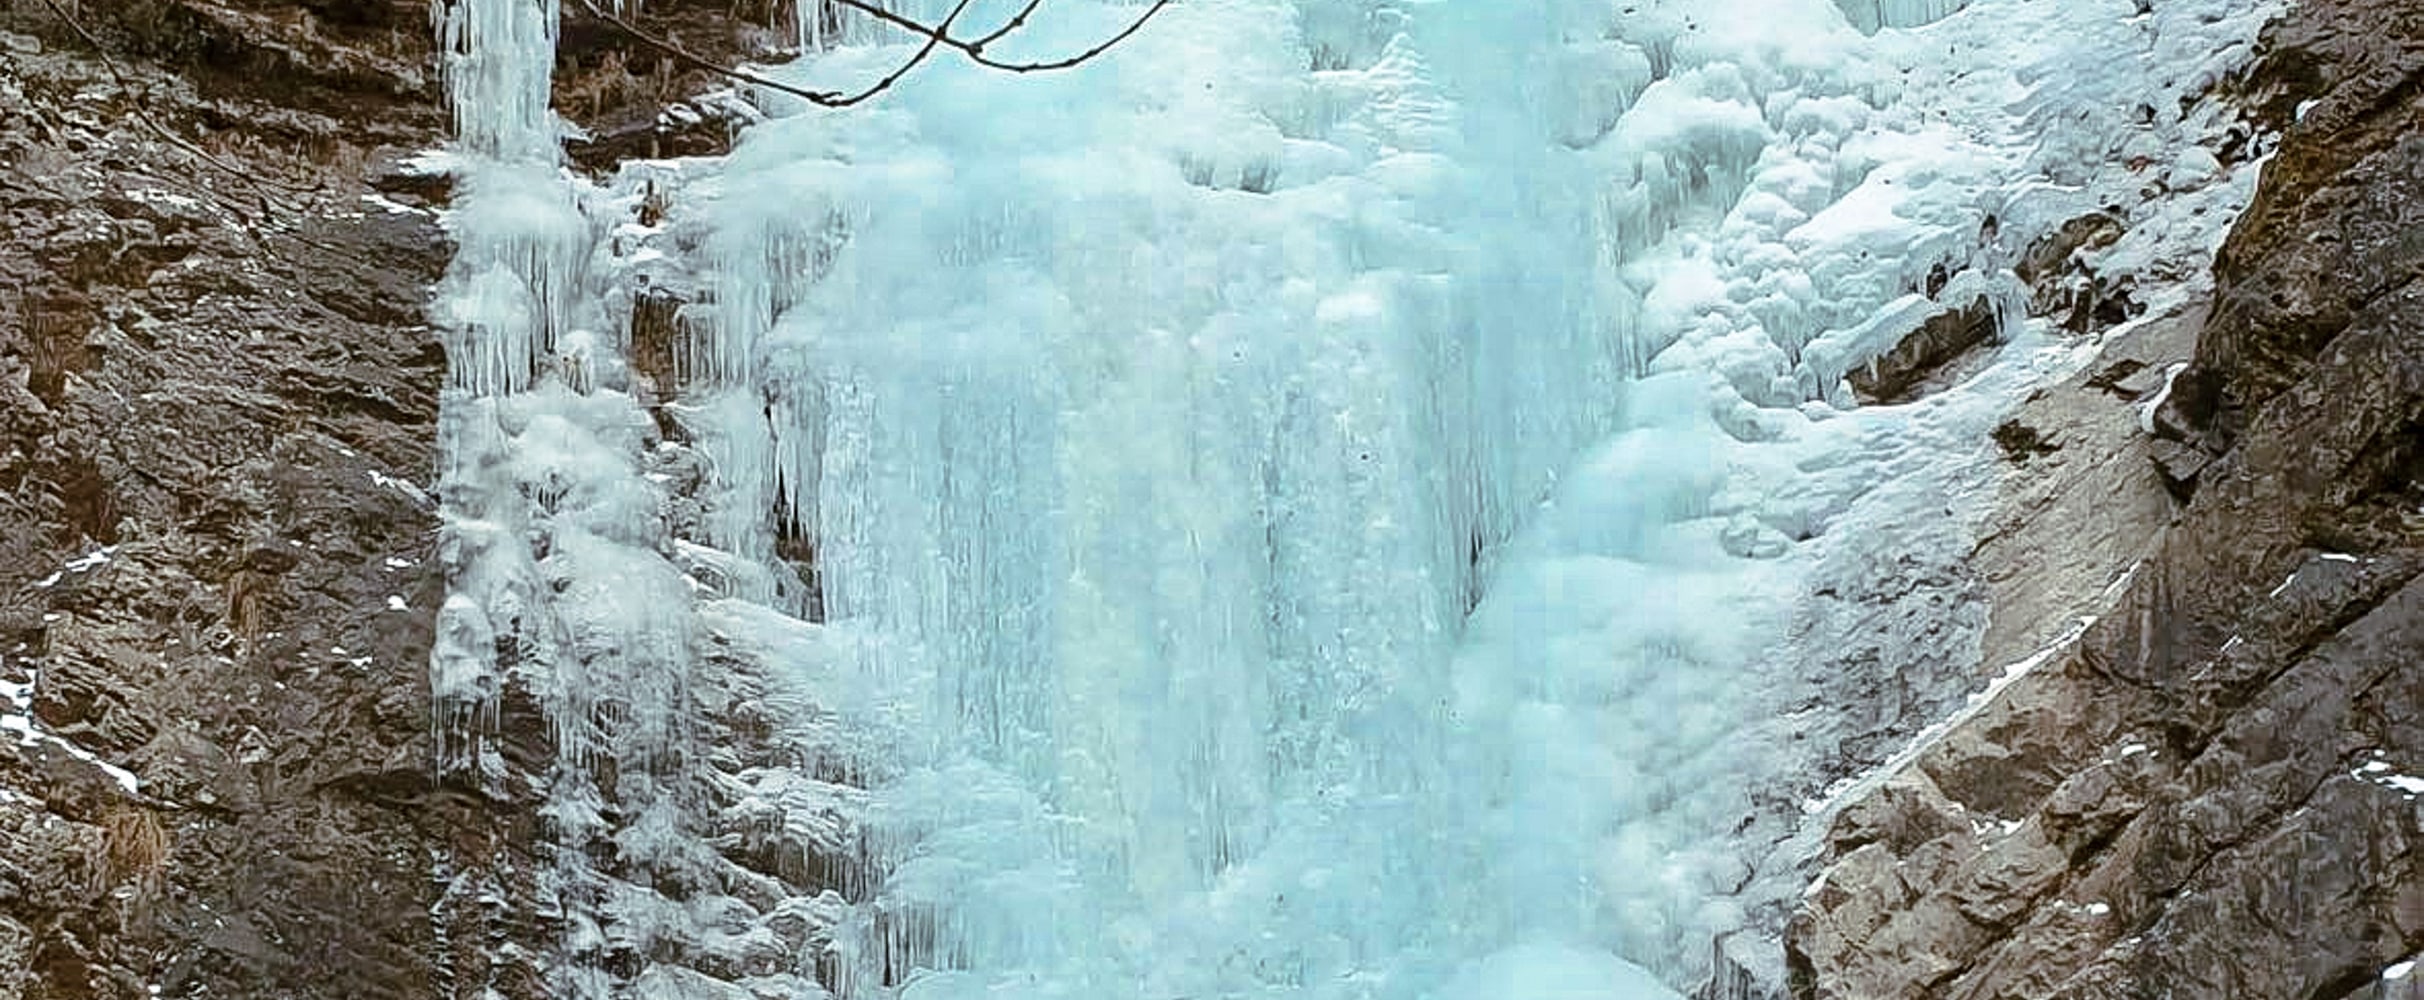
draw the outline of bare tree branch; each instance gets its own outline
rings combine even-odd
[[[956,49],[976,64],[1001,71],[1020,73],[1060,70],[1074,67],[1100,55],[1133,35],[1173,0],[1157,0],[1124,29],[1098,45],[1063,59],[1023,63],[1011,63],[994,60],[983,53],[985,46],[1023,25],[1026,17],[1040,5],[1040,0],[1033,0],[1002,28],[980,39],[966,40],[949,37],[947,31],[925,25],[865,0],[832,0],[840,5],[866,13],[879,20]]]
[[[941,22],[930,26],[863,0],[829,0],[835,4],[866,13],[883,22],[905,30],[926,40],[914,55],[862,90],[846,93],[797,87],[712,61],[689,51],[669,39],[650,33],[623,17],[600,6],[597,0],[578,0],[587,12],[645,45],[694,68],[800,98],[820,107],[839,108],[859,104],[886,91],[941,48],[953,49],[979,66],[1014,73],[1025,73],[1068,69],[1093,59],[1134,35],[1172,0],[1157,0],[1123,30],[1089,49],[1061,59],[1021,63],[1002,62],[985,55],[984,48],[1025,27],[1028,17],[1039,8],[1043,0],[1029,0],[1013,17],[989,33],[973,39],[954,37],[950,31],[974,0],[960,0]]]
[[[947,42],[949,28],[974,0],[961,0],[936,30],[927,36],[928,40],[912,57],[865,89],[852,93],[804,89],[713,62],[688,51],[672,41],[650,33],[602,7],[594,0],[580,0],[581,5],[592,14],[644,44],[691,66],[736,80],[796,96],[822,107],[840,108],[862,103],[889,88]]]
[[[840,104],[830,106],[845,106],[866,100],[887,89],[925,60],[942,45],[951,26],[971,4],[972,0],[959,0],[934,33],[913,57],[903,63],[887,75],[857,94],[847,98]]]
[[[1031,0],[1015,15],[994,31],[973,41],[970,47],[980,50],[985,46],[1010,34],[1024,26],[1026,20],[1040,5],[1043,0]]]

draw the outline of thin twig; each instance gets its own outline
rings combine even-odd
[[[952,48],[979,66],[1017,74],[1067,69],[1093,59],[1137,33],[1172,0],[1158,0],[1121,31],[1091,48],[1062,59],[1022,63],[1001,62],[984,54],[985,48],[1025,26],[1028,17],[1039,8],[1042,0],[1031,0],[1004,24],[982,36],[970,40],[952,36],[950,30],[973,0],[961,0],[942,22],[930,26],[863,0],[831,0],[842,6],[855,9],[923,38],[926,43],[910,58],[867,87],[852,93],[802,88],[712,61],[689,51],[672,40],[646,31],[627,19],[600,6],[595,0],[578,0],[590,14],[645,45],[694,68],[745,83],[798,97],[820,107],[840,108],[862,103],[889,89],[940,48]]]
[[[857,94],[845,99],[834,107],[846,106],[864,101],[889,88],[910,71],[923,62],[944,43],[950,28],[971,4],[974,0],[960,0],[934,33],[911,59],[907,60],[887,75]]]
[[[1157,0],[1146,11],[1124,29],[1091,48],[1070,57],[1061,60],[1014,64],[993,61],[981,53],[982,43],[966,50],[970,59],[979,65],[998,70],[1019,73],[1053,71],[1071,68],[1088,61],[1122,43],[1142,29],[1152,18],[1170,4],[1172,0]]]
[[[1024,26],[1027,18],[1039,8],[1042,0],[1030,0],[1027,4],[1015,15],[992,32],[971,42],[969,48],[976,51],[1010,34]]]
[[[688,51],[671,41],[643,30],[621,17],[605,10],[592,0],[580,0],[582,6],[591,14],[651,48],[693,67],[743,82],[794,95],[819,105],[827,105],[844,97],[839,92],[806,90],[713,62]]]
[[[602,8],[593,0],[580,0],[582,6],[595,16],[644,44],[693,67],[743,82],[799,97],[821,107],[840,108],[862,103],[887,89],[949,42],[948,29],[974,0],[961,0],[939,28],[928,34],[926,43],[916,54],[873,84],[855,93],[811,90],[782,83],[762,76],[719,64],[690,52],[670,40],[648,32],[627,20]]]
[[[1001,30],[974,41],[948,37],[947,32],[921,23],[864,0],[833,0],[842,5],[868,14],[879,20],[956,49],[978,65],[1006,72],[1023,73],[1068,69],[1094,58],[1131,37],[1173,0],[1158,0],[1124,29],[1097,45],[1072,56],[1056,60],[1022,63],[1001,62],[983,54],[983,48],[1016,27],[1037,4],[1032,3]]]

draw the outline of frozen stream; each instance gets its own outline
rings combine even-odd
[[[1108,56],[1068,73],[1010,77],[941,58],[860,109],[815,111],[776,93],[736,95],[761,117],[727,159],[634,163],[598,184],[561,171],[546,98],[553,0],[458,0],[446,18],[459,119],[457,260],[437,304],[456,374],[445,423],[450,589],[432,667],[448,770],[510,781],[486,733],[505,691],[530,690],[554,723],[547,834],[564,848],[544,890],[565,941],[553,981],[564,996],[740,996],[1602,1000],[1688,992],[1709,975],[1711,943],[1794,889],[1757,795],[1825,784],[1833,716],[1807,705],[1800,593],[1814,568],[1887,551],[1964,552],[1985,435],[2000,407],[2066,356],[2018,318],[2015,247],[2103,196],[2093,166],[2134,140],[2167,165],[2214,121],[2136,120],[2133,94],[2190,94],[2241,60],[2256,14],[2221,0],[1972,0],[1181,0]],[[791,886],[806,903],[674,890],[711,826],[689,772],[706,644],[753,656],[800,705],[795,773],[752,770],[746,798],[844,862],[841,886]],[[1931,316],[1977,299],[2006,314],[2001,359],[1964,385],[1911,406],[1857,408],[1843,379]],[[851,21],[807,58],[762,72],[837,90],[880,76],[911,48],[906,37]],[[1030,27],[987,52],[1006,59],[1081,51],[1141,10],[1107,0],[1044,0]],[[676,975],[670,954],[744,954],[754,924],[803,914],[819,928],[785,969],[735,960]],[[685,299],[674,373],[634,369],[633,302],[667,292]],[[2217,235],[2220,215],[2124,252],[2194,252]],[[981,35],[1022,4],[976,0],[961,21]],[[1976,622],[1963,619],[1923,655],[1958,659]],[[896,10],[938,22],[951,4],[901,0]]]

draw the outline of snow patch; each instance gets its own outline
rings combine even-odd
[[[2189,366],[2184,362],[2175,362],[2167,366],[2161,386],[2153,396],[2138,407],[2138,425],[2142,433],[2153,435],[2156,431],[2156,414],[2167,401],[2174,388],[2177,379]]]
[[[378,193],[374,192],[360,195],[362,201],[391,215],[434,215],[429,209],[403,204]]]
[[[115,553],[116,546],[104,546],[84,555],[70,560],[61,566],[65,572],[78,573],[88,571],[108,562]]]
[[[1803,813],[1814,817],[1828,815],[1854,797],[1854,793],[1867,794],[1909,765],[1944,736],[1980,712],[2014,682],[2073,647],[2095,619],[2083,616],[2051,643],[2030,656],[2007,665],[1985,688],[1968,695],[1962,708],[1922,729],[1888,760],[1866,774],[1836,781],[1821,800],[1803,802]],[[2006,822],[2004,833],[2016,828],[2017,822]],[[1822,820],[1811,823],[1812,828],[1825,826]]]
[[[366,475],[374,485],[393,490],[412,500],[419,505],[426,505],[431,501],[426,492],[408,480],[387,475],[375,470],[366,470]]]
[[[0,710],[0,732],[16,733],[20,745],[54,748],[97,767],[110,777],[127,795],[140,795],[140,782],[133,773],[68,740],[42,731],[32,713],[31,701],[40,676],[38,671],[28,670],[29,680],[21,683],[0,680],[0,700],[6,703],[6,710]]]

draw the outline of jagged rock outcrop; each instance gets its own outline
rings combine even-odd
[[[1790,931],[1796,997],[2340,997],[2411,996],[2414,956],[2424,949],[2424,823],[2415,805],[2424,785],[2424,574],[2424,489],[2416,481],[2424,443],[2424,208],[2424,3],[2334,0],[2300,5],[2267,31],[2261,65],[2245,87],[2260,115],[2286,131],[2255,199],[2218,259],[2212,306],[2146,325],[2073,383],[2026,407],[1997,439],[2017,463],[2004,525],[1980,550],[1998,596],[1989,654],[2007,663],[2054,642],[1908,763],[1836,814],[1824,870]],[[2176,371],[2171,393],[2143,417],[2122,399],[2156,396]]]

